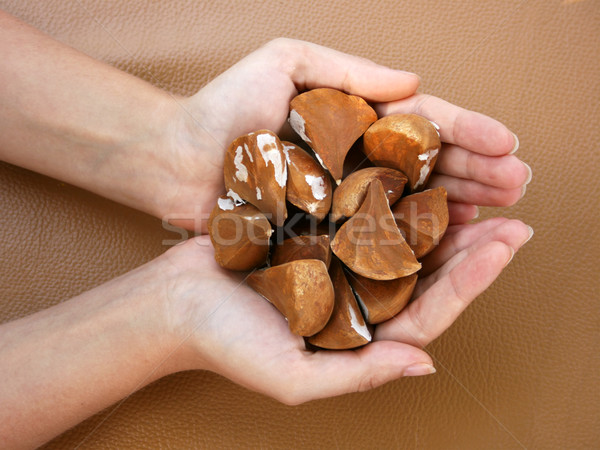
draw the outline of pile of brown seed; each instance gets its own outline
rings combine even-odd
[[[376,113],[362,98],[331,89],[316,89],[299,95],[290,102],[289,124],[310,150],[282,140],[272,131],[261,130],[236,138],[227,149],[224,165],[225,196],[220,197],[209,219],[209,233],[215,249],[215,259],[224,268],[240,271],[254,270],[247,279],[249,285],[273,304],[287,318],[291,332],[305,337],[314,346],[331,349],[355,348],[371,341],[372,325],[388,320],[402,310],[411,298],[421,266],[419,260],[436,246],[448,226],[446,191],[442,186],[424,191],[441,147],[437,126],[423,117],[412,114],[397,114],[378,119]],[[362,157],[358,165],[351,162],[347,155],[351,150]]]

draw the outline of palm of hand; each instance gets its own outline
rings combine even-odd
[[[181,102],[181,125],[173,160],[176,190],[163,209],[173,218],[173,212],[196,221],[171,220],[175,224],[206,233],[206,218],[214,206],[216,197],[224,193],[223,175],[223,155],[229,143],[238,136],[260,129],[268,129],[285,136],[290,101],[299,91],[320,87],[333,87],[363,97],[372,102],[380,116],[400,112],[421,114],[440,125],[444,145],[430,183],[432,187],[444,185],[449,193],[451,223],[463,223],[473,218],[476,212],[474,205],[507,206],[516,202],[522,194],[522,186],[528,178],[528,169],[514,156],[508,155],[514,144],[514,137],[502,124],[488,117],[457,107],[437,98],[415,93],[419,81],[414,75],[382,67],[371,62],[310,44],[294,41],[280,40],[268,44],[245,58],[215,79],[195,95]]]
[[[303,339],[291,333],[283,316],[269,303],[244,283],[244,274],[226,271],[219,267],[214,260],[208,238],[204,236],[193,239],[171,250],[166,254],[181,271],[170,291],[182,336],[197,358],[194,367],[211,370],[253,390],[267,394],[289,404],[295,404],[318,398],[369,389],[405,375],[408,366],[431,364],[431,357],[421,349],[446,330],[471,301],[492,283],[513,255],[512,248],[518,249],[529,237],[529,229],[518,220],[493,219],[474,225],[460,225],[452,227],[437,249],[424,260],[423,276],[417,285],[413,302],[393,319],[377,326],[373,342],[360,349],[345,351],[308,351]]]
[[[289,107],[289,101],[294,94],[294,85],[288,79],[287,84],[280,74],[265,74],[257,78],[255,73],[252,77],[245,77],[245,72],[236,70],[236,66],[214,80],[195,96],[186,100],[186,121],[193,120],[193,124],[187,128],[194,130],[194,142],[203,142],[202,146],[193,146],[181,145],[177,150],[177,181],[179,188],[174,197],[170,199],[168,209],[181,213],[170,222],[176,225],[206,233],[206,220],[215,203],[218,196],[225,193],[223,178],[223,157],[229,143],[239,136],[261,129],[267,129],[278,132],[285,123]],[[178,220],[181,218],[194,219],[194,223]],[[225,96],[229,101],[221,101]],[[205,109],[208,104],[211,108]]]
[[[179,275],[172,281],[168,295],[171,299],[171,317],[175,318],[173,327],[179,331],[179,341],[191,347],[195,360],[191,362],[192,367],[211,370],[251,389],[275,395],[280,391],[283,396],[289,386],[288,380],[290,367],[304,355],[304,339],[289,332],[286,320],[271,304],[244,283],[246,274],[222,269],[214,260],[212,247],[208,238],[202,235],[170,250],[164,255],[176,269]]]

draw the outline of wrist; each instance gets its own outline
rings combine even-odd
[[[169,328],[168,303],[168,283],[174,273],[167,261],[160,258],[76,297],[34,314],[2,325],[0,329],[0,376],[3,381],[0,391],[0,434],[7,432],[8,439],[23,445],[36,446],[157,379],[186,367],[178,351],[177,340]]]
[[[214,252],[208,236],[198,236],[172,248],[155,260],[166,289],[154,310],[161,311],[161,327],[164,342],[169,342],[170,356],[165,368],[169,373],[185,370],[201,370],[212,369],[217,349],[221,347],[220,339],[225,334],[223,318],[219,318],[223,304],[228,296],[223,294],[223,287],[229,285],[234,278],[237,285],[243,280],[241,275],[230,273],[220,268],[214,259]]]
[[[158,158],[162,171],[154,200],[152,214],[173,225],[204,234],[207,233],[207,220],[216,202],[217,197],[223,193],[223,181],[222,177],[223,153],[225,139],[220,136],[217,126],[212,126],[211,112],[205,109],[198,95],[188,98],[171,98],[165,109],[169,111],[164,128],[167,132],[164,137],[164,144],[159,147],[163,152]]]
[[[121,342],[119,353],[137,355],[130,359],[133,366],[138,366],[133,371],[138,373],[140,387],[169,374],[182,370],[178,335],[172,326],[170,302],[170,282],[178,275],[175,269],[161,256],[83,295],[87,296],[91,294],[92,298],[97,295],[94,291],[108,299],[106,311],[110,311],[106,315],[111,323],[108,329],[119,330],[121,338],[113,340]]]
[[[116,181],[115,188],[119,191],[116,195],[121,196],[118,201],[159,218],[168,213],[169,199],[177,189],[178,181],[179,163],[177,137],[179,127],[178,118],[180,112],[179,99],[160,90],[150,99],[146,108],[135,121],[133,126],[128,127],[128,133],[118,144],[121,163],[119,168],[120,180]]]
[[[97,165],[98,171],[90,173],[90,190],[123,204],[160,218],[163,213],[163,198],[177,185],[176,148],[173,137],[177,125],[174,119],[178,113],[178,99],[161,90],[143,83],[132,95],[129,106],[124,108],[129,114],[122,116],[122,122],[115,126],[109,131],[110,135],[107,140],[98,142],[99,151],[95,161],[89,166],[93,169]]]

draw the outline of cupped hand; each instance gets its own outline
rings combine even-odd
[[[290,100],[301,91],[321,87],[335,88],[364,98],[373,104],[380,116],[398,112],[413,112],[423,115],[438,124],[444,145],[430,185],[444,185],[449,192],[451,223],[462,223],[472,219],[478,210],[472,205],[504,206],[517,202],[530,175],[529,168],[509,153],[517,147],[515,137],[504,125],[483,115],[468,111],[437,98],[416,93],[419,82],[418,75],[385,67],[368,60],[310,43],[287,39],[276,39],[247,56],[211,82],[192,97],[178,100],[178,112],[173,134],[174,152],[169,155],[168,165],[173,177],[167,188],[159,211],[175,225],[206,232],[206,218],[212,209],[217,196],[224,193],[222,173],[224,152],[230,142],[240,135],[261,129],[269,129],[277,133],[285,133]]]
[[[307,351],[303,338],[291,333],[286,320],[276,308],[244,283],[247,274],[224,270],[215,263],[210,240],[205,236],[198,236],[169,250],[160,258],[168,258],[178,276],[172,277],[168,290],[170,329],[177,334],[178,350],[172,353],[181,360],[169,363],[179,369],[203,369],[218,373],[241,385],[274,398],[286,404],[297,404],[314,399],[329,397],[355,391],[363,391],[404,375],[417,375],[431,372],[431,358],[422,350],[404,343],[391,341],[374,343],[355,351]]]
[[[422,260],[423,264],[411,303],[397,315],[388,321],[378,325],[374,340],[396,340],[421,348],[427,345],[445,331],[477,296],[490,286],[519,249],[533,236],[533,229],[518,220],[511,220],[504,218],[495,218],[472,224],[463,224],[450,226],[437,248]]]
[[[419,93],[405,99],[378,105],[377,111],[380,116],[398,113],[414,113],[424,116],[438,125],[442,143],[442,147],[432,175],[427,183],[429,187],[443,186],[447,189],[451,223],[464,223],[472,219],[477,211],[475,205],[484,206],[509,206],[514,204],[525,194],[525,185],[531,181],[532,173],[531,168],[514,155],[519,145],[518,138],[501,123],[485,115],[456,106],[434,96]]]
[[[171,279],[169,290],[171,327],[177,331],[184,361],[179,363],[179,367],[214,371],[249,389],[263,393],[287,404],[296,404],[315,399],[371,389],[403,376],[425,375],[434,372],[432,359],[422,348],[449,327],[470,302],[493,282],[515,253],[530,237],[529,228],[517,220],[491,219],[477,224],[451,226],[445,241],[427,259],[424,264],[425,276],[419,280],[413,302],[393,319],[377,326],[373,342],[359,349],[343,351],[307,350],[303,339],[291,333],[283,316],[269,303],[244,283],[245,275],[224,270],[215,263],[210,242],[205,236],[197,237],[170,250],[163,257],[169,259],[179,275]]]

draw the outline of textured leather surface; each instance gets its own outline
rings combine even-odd
[[[584,449],[600,447],[599,318],[599,192],[600,4],[595,0],[396,1],[392,0],[309,2],[287,1],[167,1],[0,0],[0,6],[70,45],[176,93],[189,95],[244,55],[274,37],[285,36],[308,40],[421,74],[423,90],[500,119],[521,137],[520,157],[532,165],[534,178],[523,201],[508,210],[485,210],[482,216],[502,214],[529,222],[536,233],[493,287],[479,298],[446,334],[428,347],[439,371],[435,376],[400,380],[373,391],[289,407],[247,391],[211,373],[187,372],[162,379],[52,441],[47,448],[168,447],[251,448]],[[136,266],[167,249],[162,240],[175,237],[154,219],[59,182],[7,165],[1,165],[1,277],[0,320],[12,319],[49,306]]]

